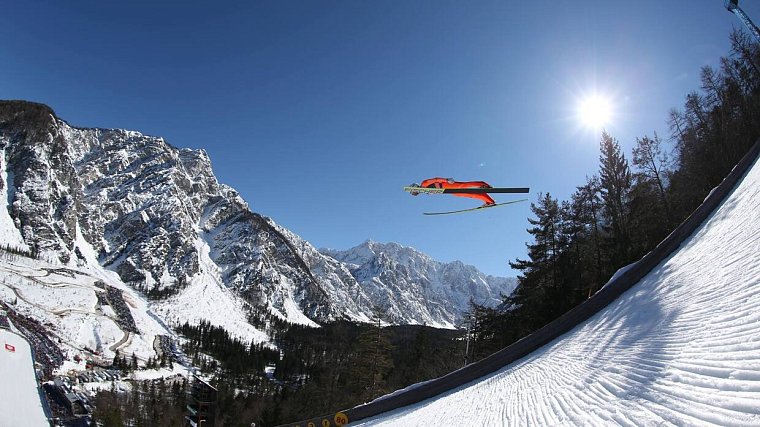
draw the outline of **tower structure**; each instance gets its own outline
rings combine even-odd
[[[747,28],[753,35],[756,41],[760,44],[760,30],[739,6],[738,4],[738,0],[725,0],[724,4],[727,10],[735,14],[744,24]]]
[[[194,378],[190,388],[190,392],[188,396],[187,409],[185,417],[186,423],[185,425],[189,427],[212,427],[215,423],[215,419],[217,392],[215,388],[199,377],[194,375]]]

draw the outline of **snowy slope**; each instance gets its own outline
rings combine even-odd
[[[38,391],[31,350],[28,341],[21,336],[7,329],[0,328],[0,377],[2,381],[2,387],[8,392],[3,392],[2,413],[0,419],[2,425],[15,426],[45,427],[50,425],[46,418]]]
[[[357,425],[470,425],[474,422],[482,425],[760,425],[760,165],[756,163],[722,204],[676,251],[618,299],[601,311],[551,343],[494,373],[434,398],[363,421]]]
[[[4,254],[0,258],[0,300],[6,302],[18,313],[31,318],[46,326],[48,334],[60,344],[67,360],[71,361],[76,356],[80,356],[83,360],[93,358],[104,363],[111,363],[116,350],[128,355],[134,353],[142,361],[155,356],[153,341],[156,335],[174,335],[151,310],[147,301],[135,291],[121,282],[116,274],[109,272],[67,268],[41,261],[18,256],[9,257]],[[134,334],[119,323],[119,315],[113,305],[105,302],[106,287],[111,287],[121,292],[124,302],[124,309],[132,318],[140,334]]]

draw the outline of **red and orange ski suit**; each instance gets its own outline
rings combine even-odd
[[[491,186],[487,183],[483,181],[477,181],[459,182],[444,178],[436,177],[438,178],[425,179],[420,185],[421,187],[428,188],[450,188],[454,189],[465,188],[490,188]],[[495,204],[495,202],[487,193],[477,194],[464,194],[452,193],[453,196],[472,198],[480,200],[488,205]]]

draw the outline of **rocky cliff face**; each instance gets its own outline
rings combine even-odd
[[[415,282],[414,265],[376,258],[377,269],[358,269],[333,258],[339,254],[323,253],[268,218],[253,212],[235,190],[216,181],[209,159],[203,150],[178,149],[159,138],[123,130],[74,128],[55,116],[50,107],[21,101],[0,101],[0,158],[8,174],[0,184],[8,187],[8,212],[25,243],[47,259],[70,265],[97,264],[118,273],[121,280],[156,300],[164,302],[160,311],[177,322],[182,316],[172,316],[171,302],[178,303],[193,285],[214,286],[244,298],[251,315],[265,313],[300,323],[338,319],[368,320],[373,305],[387,306],[394,322],[451,325],[457,316],[446,307],[446,297],[456,297],[459,304],[467,290],[475,292],[475,299],[492,294],[465,280],[460,283],[457,275],[444,280],[444,276],[456,267],[435,268],[443,274],[432,282]],[[433,287],[435,292],[422,290]]]
[[[219,277],[221,283],[243,295],[255,306],[263,306],[288,320],[286,305],[294,302],[309,317],[320,320],[335,319],[340,311],[322,290],[320,284],[270,221],[252,212],[236,191],[218,182],[213,174],[208,156],[201,150],[178,149],[157,138],[130,131],[74,128],[56,117],[47,106],[23,102],[0,103],[0,146],[8,166],[11,191],[9,212],[26,243],[47,259],[56,259],[62,263],[86,263],[84,246],[90,246],[101,265],[117,272],[123,281],[152,295],[167,296],[179,293],[193,278],[202,274]]]

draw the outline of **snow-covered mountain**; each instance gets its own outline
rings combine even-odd
[[[0,151],[4,169],[3,186],[7,188],[8,216],[24,245],[38,252],[43,259],[67,265],[104,267],[117,273],[121,281],[154,297],[153,309],[170,322],[196,321],[211,316],[211,322],[234,329],[267,311],[292,322],[312,324],[310,319],[329,320],[343,312],[339,301],[331,301],[316,280],[267,219],[252,212],[235,190],[216,181],[205,151],[174,148],[161,139],[130,131],[74,128],[58,118],[44,105],[21,102],[2,102],[0,106]],[[185,310],[180,307],[207,305],[205,310]]]
[[[516,280],[485,275],[472,266],[466,265],[459,261],[441,263],[412,248],[393,243],[379,243],[369,240],[358,246],[345,251],[321,249],[322,253],[346,264],[353,275],[374,303],[383,308],[388,319],[395,323],[419,323],[420,314],[424,315],[425,323],[432,324],[444,322],[447,326],[454,326],[468,308],[471,300],[482,305],[494,306],[500,304],[502,295],[510,294],[516,286]]]
[[[375,305],[385,307],[391,322],[452,326],[471,297],[477,302],[496,303],[499,293],[512,290],[506,279],[485,278],[473,268],[457,263],[442,265],[415,251],[392,244],[365,262],[355,263],[337,252],[325,254],[265,216],[254,213],[235,190],[217,181],[204,150],[178,149],[158,138],[132,131],[73,127],[55,116],[49,106],[21,101],[1,101],[0,110],[0,187],[8,204],[0,213],[0,232],[9,246],[36,251],[46,262],[84,269],[115,272],[119,281],[148,297],[151,311],[169,323],[209,321],[253,340],[270,315],[301,325],[342,318],[367,322]],[[345,253],[368,253],[379,245],[373,243]]]

